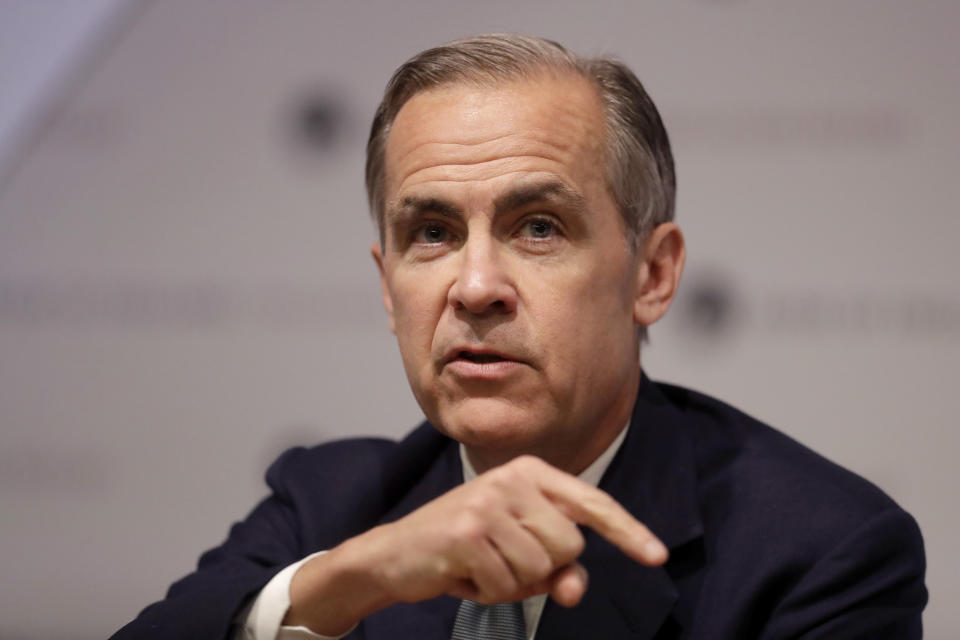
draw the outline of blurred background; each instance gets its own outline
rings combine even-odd
[[[916,516],[926,537],[931,601],[924,618],[928,638],[956,638],[960,632],[960,577],[956,405],[960,326],[960,237],[959,4],[951,0],[762,2],[754,0],[488,2],[287,0],[0,0],[0,576],[0,639],[104,638],[158,597],[264,495],[264,468],[284,447],[357,434],[401,435],[420,420],[380,306],[377,275],[367,249],[375,237],[362,188],[363,145],[373,111],[391,70],[416,51],[465,34],[517,30],[557,39],[582,53],[616,53],[634,68],[658,104],[674,142],[679,180],[678,218],[687,234],[690,259],[679,299],[642,354],[649,375],[697,388],[733,403],[877,483]]]

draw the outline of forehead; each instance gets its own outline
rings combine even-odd
[[[548,74],[512,80],[493,86],[462,82],[431,89],[415,95],[402,108],[394,121],[386,146],[386,196],[388,207],[406,190],[425,184],[476,183],[532,173],[546,173],[582,190],[590,183],[603,179],[603,110],[597,93],[590,80],[571,73],[562,75]]]

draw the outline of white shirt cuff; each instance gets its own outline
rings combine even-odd
[[[282,625],[282,621],[290,606],[290,586],[293,576],[302,565],[313,558],[326,552],[320,551],[286,567],[272,578],[260,592],[245,613],[241,613],[239,617],[242,624],[242,640],[340,640],[353,630],[352,628],[342,635],[332,636],[318,634],[303,626],[291,627]]]

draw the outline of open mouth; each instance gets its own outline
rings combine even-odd
[[[460,351],[458,354],[458,359],[463,359],[471,362],[480,364],[500,362],[506,361],[506,359],[498,355],[489,353],[477,353],[466,351]]]

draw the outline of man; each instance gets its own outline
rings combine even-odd
[[[380,270],[384,302],[413,392],[429,421],[401,443],[358,439],[287,452],[267,473],[273,493],[159,603],[148,608],[116,637],[391,638],[918,638],[925,597],[922,541],[914,521],[879,490],[730,407],[698,394],[648,381],[639,365],[644,331],[668,310],[686,258],[682,233],[673,221],[674,178],[670,146],[655,108],[632,73],[617,61],[580,59],[554,43],[522,36],[480,36],[424,52],[397,70],[375,118],[368,148],[367,186],[380,237],[371,252]]]

